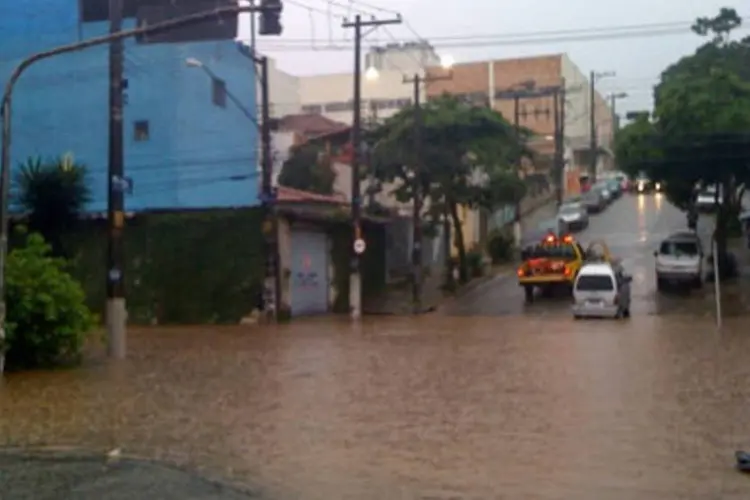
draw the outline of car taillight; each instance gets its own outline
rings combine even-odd
[[[525,270],[522,268],[518,268],[517,272],[517,276],[520,277],[524,277],[525,273]]]
[[[572,274],[572,272],[571,268],[567,267],[565,267],[564,270],[564,274],[567,278],[568,277]]]

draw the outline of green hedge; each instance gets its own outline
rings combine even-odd
[[[133,323],[186,324],[237,322],[255,307],[262,284],[264,266],[262,249],[261,216],[259,209],[244,209],[168,214],[143,214],[128,220],[124,231],[126,262],[125,276],[129,321]],[[68,254],[74,256],[70,271],[84,286],[89,307],[98,313],[103,313],[106,285],[105,267],[107,247],[106,221],[86,221],[75,233],[67,235],[64,241]]]

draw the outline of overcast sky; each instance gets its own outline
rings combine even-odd
[[[278,37],[259,37],[258,49],[277,60],[279,67],[288,72],[300,75],[349,71],[352,67],[351,32],[340,27],[343,18],[358,14],[388,18],[394,16],[388,12],[400,12],[405,23],[368,34],[363,46],[417,38],[415,34],[433,43],[440,54],[449,54],[458,62],[509,58],[539,54],[566,52],[582,71],[615,71],[617,76],[601,81],[601,91],[624,91],[630,95],[618,104],[620,111],[642,109],[650,105],[651,88],[663,69],[681,56],[691,53],[703,40],[686,29],[684,33],[655,34],[617,39],[605,38],[580,40],[593,33],[559,34],[557,42],[540,41],[538,32],[599,29],[617,27],[689,22],[700,16],[713,16],[723,7],[735,7],[742,16],[750,14],[747,3],[727,0],[513,0],[362,0],[284,0],[283,22],[285,35]],[[240,38],[249,39],[249,18],[240,22]],[[518,43],[517,34],[525,34],[531,42]],[[479,35],[487,37],[481,47],[477,43]],[[499,42],[501,36],[512,36],[510,40]]]

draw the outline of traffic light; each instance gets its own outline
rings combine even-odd
[[[261,0],[260,6],[261,12],[260,11],[259,34],[262,35],[282,35],[283,27],[280,21],[280,18],[283,7],[282,0]]]

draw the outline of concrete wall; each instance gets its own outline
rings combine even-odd
[[[344,123],[351,124],[353,117],[353,75],[349,73],[319,75],[299,78],[300,99],[303,112],[314,113],[319,113],[331,119]],[[363,120],[387,118],[412,103],[413,85],[404,83],[402,71],[381,71],[376,80],[369,80],[363,76],[362,81],[362,112]]]
[[[126,104],[124,111],[125,174],[134,182],[134,193],[126,197],[126,210],[133,211],[162,208],[199,208],[257,205],[257,127],[227,98],[225,108],[212,102],[212,80],[199,68],[186,67],[185,58],[198,58],[226,83],[226,87],[252,115],[256,115],[255,74],[252,62],[241,54],[233,40],[220,41],[140,45],[128,39],[125,52]],[[67,153],[88,167],[92,198],[89,208],[96,211],[105,209],[108,154],[108,48],[101,46],[39,62],[28,70],[17,85],[13,103],[13,136],[12,165],[17,165],[32,156],[53,157]],[[20,1],[0,3],[0,76],[4,81],[22,58],[32,53],[106,33],[107,23],[79,24],[78,0],[47,0],[41,10],[36,2]],[[148,122],[149,134],[147,140],[135,140],[135,123]],[[134,26],[134,19],[124,22],[125,28]]]

